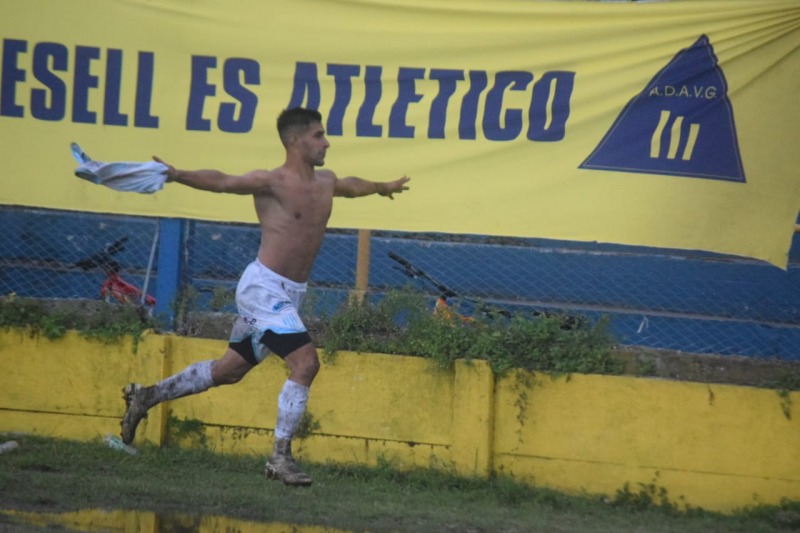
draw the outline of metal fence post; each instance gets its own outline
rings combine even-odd
[[[155,315],[158,319],[162,328],[170,332],[174,329],[175,313],[174,303],[180,289],[183,272],[184,244],[184,238],[187,221],[183,219],[164,218],[159,220],[159,234],[156,288],[156,298]]]
[[[368,289],[369,283],[370,256],[371,250],[371,230],[361,228],[358,232],[358,245],[356,275],[355,288],[350,295],[351,301],[362,302]]]

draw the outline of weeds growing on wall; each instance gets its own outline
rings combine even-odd
[[[33,336],[42,336],[51,340],[63,337],[67,330],[76,330],[84,337],[109,344],[118,342],[127,336],[132,336],[135,349],[142,334],[147,330],[153,328],[153,321],[134,306],[130,306],[100,303],[89,312],[62,311],[54,310],[40,300],[17,298],[13,293],[0,298],[0,328],[27,328]]]
[[[611,355],[615,343],[605,319],[595,322],[559,314],[510,313],[489,310],[464,319],[453,309],[453,316],[447,317],[431,313],[426,295],[396,290],[379,299],[347,302],[337,312],[321,321],[317,337],[327,354],[333,354],[338,350],[419,355],[430,358],[445,369],[451,367],[456,359],[487,359],[495,373],[502,374],[513,368],[561,373],[577,372],[584,373],[617,374],[623,372],[622,364]]]
[[[143,315],[139,309],[129,306],[109,304],[107,308],[91,317],[85,317],[82,326],[76,327],[80,334],[87,338],[109,344],[113,344],[119,342],[124,338],[128,336],[132,337],[135,352],[142,334],[149,329],[154,329],[154,323],[150,318]]]
[[[312,435],[312,433],[321,429],[321,424],[310,411],[306,411],[303,416],[295,431],[294,438],[297,440],[301,440],[307,438]]]
[[[473,316],[469,321],[433,315],[428,295],[411,291],[393,291],[381,298],[349,301],[329,317],[323,317],[317,325],[316,336],[327,353],[332,355],[338,350],[416,355],[430,358],[443,368],[450,368],[457,358],[487,359],[496,373],[501,374],[512,368],[563,373],[573,372],[615,374],[621,372],[623,366],[612,357],[613,340],[604,321],[593,323],[559,315],[504,314],[489,312]],[[154,322],[131,306],[96,303],[89,312],[56,311],[42,301],[18,298],[14,294],[0,298],[0,328],[28,328],[32,335],[40,335],[50,339],[61,338],[69,328],[78,331],[87,338],[107,343],[118,342],[126,336],[133,338],[135,348],[143,332],[155,327]]]
[[[170,409],[166,426],[167,430],[164,445],[171,446],[179,446],[183,443],[189,443],[192,447],[199,448],[207,448],[208,441],[205,432],[205,426],[203,422],[197,419],[191,418],[185,418],[181,419],[173,415]]]
[[[786,374],[770,386],[775,389],[780,399],[781,409],[785,418],[788,420],[792,420],[792,399],[791,392],[794,391],[800,390],[800,378],[794,375]]]
[[[48,313],[42,304],[31,300],[19,299],[13,293],[0,298],[0,326],[7,328],[15,327],[20,328],[28,328],[33,336],[41,335],[49,339],[56,339],[62,337],[67,329],[65,323],[67,316],[62,313]]]

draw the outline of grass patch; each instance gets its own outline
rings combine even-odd
[[[426,470],[399,471],[386,461],[374,467],[330,465],[306,465],[315,482],[309,489],[292,489],[263,477],[263,457],[220,455],[197,449],[143,447],[135,457],[110,449],[99,441],[86,443],[29,436],[14,437],[21,444],[19,450],[0,456],[0,508],[47,513],[86,509],[140,509],[166,516],[175,514],[221,516],[250,521],[288,523],[356,531],[412,531],[419,532],[470,531],[536,532],[553,531],[605,532],[644,531],[653,532],[682,531],[771,532],[799,526],[800,506],[789,503],[779,506],[754,508],[729,516],[698,510],[685,514],[629,493],[615,499],[584,496],[572,496],[527,486],[505,477],[488,480],[458,477],[438,471]],[[0,514],[0,531],[5,519]]]

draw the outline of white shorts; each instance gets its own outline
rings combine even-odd
[[[299,283],[288,279],[272,271],[256,259],[245,269],[237,285],[236,300],[239,315],[231,331],[230,346],[252,364],[256,364],[264,359],[271,351],[283,357],[311,340],[298,312],[307,289],[307,283]]]

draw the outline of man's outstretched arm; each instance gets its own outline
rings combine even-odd
[[[342,197],[353,198],[377,194],[393,199],[393,195],[397,194],[409,189],[405,184],[411,179],[407,175],[396,180],[387,182],[375,182],[356,177],[351,177],[336,179],[334,191],[334,195]]]
[[[154,156],[154,160],[167,166],[167,181],[179,183],[194,188],[212,192],[242,194],[252,194],[265,191],[269,186],[269,171],[259,170],[253,171],[243,175],[232,175],[216,170],[207,169],[201,170],[180,170]]]

